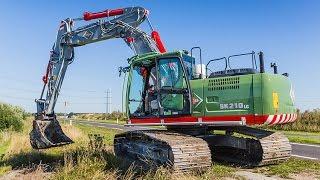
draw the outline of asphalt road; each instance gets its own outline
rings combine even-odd
[[[303,144],[297,143],[291,143],[292,149],[292,156],[307,159],[316,160],[320,160],[320,145]]]
[[[320,160],[320,145],[301,144],[299,143],[291,143],[292,149],[292,156],[294,157],[306,159],[315,160]],[[146,127],[138,126],[131,127],[115,124],[103,123],[90,121],[82,120],[76,120],[72,122],[75,122],[81,124],[98,127],[109,128],[119,130],[129,131],[132,130],[144,130],[151,129],[150,127]]]

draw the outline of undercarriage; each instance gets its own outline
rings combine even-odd
[[[187,172],[193,170],[198,170],[203,171],[210,167],[212,163],[210,150],[207,143],[202,139],[184,134],[157,130],[148,130],[146,131],[131,131],[116,135],[114,141],[114,149],[116,156],[118,156],[129,159],[150,168],[161,166],[168,167],[177,172]]]
[[[161,166],[170,167],[173,171],[180,172],[186,172],[196,170],[205,170],[209,168],[213,161],[225,162],[237,165],[253,167],[279,163],[283,162],[289,158],[291,154],[291,146],[288,140],[282,133],[269,131],[247,127],[197,127],[198,131],[194,128],[182,127],[176,128],[172,127],[168,127],[168,131],[162,130],[131,131],[116,135],[114,142],[114,148],[116,156],[126,158],[139,163],[146,167],[156,167]],[[201,134],[195,134],[195,132],[201,132]],[[224,131],[224,134],[220,133]]]

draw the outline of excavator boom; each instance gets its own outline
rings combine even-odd
[[[30,138],[31,144],[35,149],[47,148],[72,143],[72,140],[64,134],[56,118],[54,110],[65,75],[68,67],[74,60],[74,48],[80,46],[105,40],[116,38],[122,38],[125,42],[133,51],[135,55],[151,52],[164,52],[165,50],[158,33],[152,29],[151,35],[149,35],[137,27],[146,20],[149,12],[145,9],[141,7],[130,7],[128,8],[124,8],[104,11],[95,13],[85,12],[82,17],[73,19],[69,18],[61,21],[55,42],[51,51],[46,73],[43,79],[44,84],[40,98],[36,100],[37,107],[37,111],[35,119],[33,123],[33,129],[30,133]],[[74,29],[75,23],[77,21],[89,21],[97,19],[98,20],[87,25]]]

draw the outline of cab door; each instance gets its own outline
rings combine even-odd
[[[127,93],[126,97],[127,101],[127,114],[131,117],[143,117],[145,114],[143,106],[144,99],[143,98],[143,92],[145,84],[145,78],[142,76],[141,71],[141,67],[137,66],[131,68],[127,83]]]
[[[158,59],[157,63],[158,77],[158,85],[159,93],[158,97],[159,105],[159,114],[162,116],[167,116],[182,115],[191,114],[190,101],[191,101],[190,90],[190,86],[187,80],[186,72],[185,68],[182,64],[180,57],[171,57],[169,58],[162,58]]]

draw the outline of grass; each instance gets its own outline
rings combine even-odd
[[[73,119],[76,120],[80,120],[91,121],[104,123],[115,124],[123,125],[126,124],[126,121],[120,121],[119,119],[118,124],[116,119],[101,120],[95,119]]]
[[[10,141],[9,139],[7,140],[3,140],[3,138],[1,138],[0,143],[0,160],[1,162],[4,157],[10,145]],[[4,166],[0,166],[0,176],[11,170],[11,166],[3,165]],[[1,135],[3,133],[2,131]]]
[[[49,164],[53,167],[63,160],[63,153],[68,151],[76,147],[78,145],[71,145],[67,147],[59,148],[53,148],[46,150],[37,151],[32,149],[29,142],[29,138],[28,134],[31,129],[32,123],[31,118],[24,123],[24,128],[22,132],[15,132],[7,133],[9,137],[7,137],[8,141],[7,140],[8,145],[4,149],[3,147],[4,154],[0,161],[0,169],[1,175],[8,171],[12,169],[21,169],[28,168],[37,169],[35,165],[44,164]],[[66,133],[72,138],[78,141],[80,144],[86,140],[82,140],[83,135],[81,135],[81,132],[72,127],[67,129],[67,126],[62,127]]]
[[[168,169],[164,168],[160,168],[152,172],[142,172],[135,168],[135,166],[129,163],[124,159],[120,159],[114,156],[112,144],[115,134],[121,132],[117,130],[88,126],[76,123],[73,127],[66,124],[62,124],[63,129],[67,135],[71,137],[76,142],[71,145],[38,151],[32,150],[29,143],[28,134],[31,128],[31,121],[24,124],[24,130],[20,132],[6,133],[10,137],[5,146],[1,146],[2,154],[5,150],[5,154],[0,161],[0,176],[14,169],[28,169],[26,175],[22,175],[21,179],[24,179],[27,174],[29,179],[36,177],[46,177],[52,179],[158,179],[162,180],[171,179],[221,179],[226,177],[242,179],[234,173],[240,168],[215,163],[209,170],[204,173],[200,174],[196,172],[188,174],[182,174],[178,175],[170,173]],[[283,177],[288,177],[293,173],[305,172],[316,173],[319,171],[320,163],[304,160],[300,160],[292,158],[288,162],[278,165],[268,166],[261,168],[255,168],[254,171],[270,175],[277,175]],[[87,134],[100,134],[103,138],[103,146],[93,146]],[[4,135],[2,135],[0,140],[4,142]]]
[[[217,178],[228,177],[234,177],[233,173],[236,172],[237,169],[233,167],[224,165],[222,165],[215,163],[217,164],[214,164],[210,170],[203,175],[201,176],[205,179],[209,179],[213,177]]]
[[[293,174],[306,173],[310,174],[315,174],[316,176],[320,176],[320,162],[318,161],[305,160],[294,158],[290,158],[287,162],[276,165],[265,166],[260,168],[255,168],[255,171],[258,172],[270,175],[275,175],[279,176],[283,178],[288,178]]]
[[[92,113],[78,114],[74,114],[73,118],[74,116],[77,119],[90,120],[94,120],[100,122],[107,122],[114,121],[111,123],[116,123],[117,118],[119,120],[119,124],[123,124],[125,123],[127,118],[123,113],[114,111],[114,112],[108,114],[102,113]]]
[[[287,136],[290,142],[302,143],[313,144],[320,144],[320,132],[308,132],[290,131],[280,131],[282,132]]]
[[[286,130],[282,130],[270,129],[270,127],[264,127],[264,129],[272,131],[276,131],[281,132],[288,138],[290,142],[300,143],[311,144],[320,144],[320,132],[312,132],[300,131]]]
[[[160,168],[154,172],[141,172],[136,170],[133,165],[127,164],[125,160],[118,159],[109,151],[104,149],[109,149],[112,144],[114,135],[120,131],[114,130],[110,130],[105,128],[95,127],[93,128],[89,126],[81,125],[77,124],[76,127],[81,130],[85,134],[99,134],[102,136],[106,146],[106,148],[105,147],[97,151],[88,151],[84,148],[85,149],[78,149],[79,152],[66,156],[64,165],[59,167],[56,174],[52,177],[55,179],[90,179],[94,177],[94,179],[161,179],[211,179],[214,177],[225,177],[232,176],[232,174],[235,170],[234,168],[220,165],[214,165],[211,170],[201,175],[197,174],[172,175],[167,168]],[[77,159],[77,163],[75,164],[72,159]],[[76,154],[76,158],[72,157]]]
[[[120,131],[103,128],[86,126],[77,124],[73,126],[63,125],[62,126],[66,134],[76,141],[74,144],[57,148],[50,148],[52,149],[38,151],[32,150],[28,142],[28,133],[31,127],[31,123],[25,125],[26,130],[20,133],[13,133],[4,158],[0,162],[0,173],[3,174],[14,169],[30,169],[30,172],[35,173],[31,176],[44,177],[40,174],[44,174],[48,172],[51,174],[50,178],[53,179],[211,179],[214,177],[218,177],[231,176],[232,172],[229,167],[224,167],[220,165],[214,165],[212,169],[204,174],[196,174],[173,175],[165,168],[160,168],[154,172],[142,172],[136,169],[133,165],[129,164],[126,160],[115,157],[112,150],[113,136]],[[104,145],[102,148],[90,147],[90,139],[88,138],[87,134],[100,134],[103,138]]]
[[[64,122],[64,120],[68,121],[71,120],[75,121],[79,120],[84,121],[89,121],[102,123],[115,124],[123,125],[126,124],[126,121],[121,121],[119,120],[117,124],[117,120],[111,119],[106,120],[90,119],[86,119],[74,118],[68,119],[60,118],[60,121],[63,122]]]
[[[1,131],[3,132],[0,132],[0,159],[1,159],[2,155],[3,157],[6,152],[10,144],[10,137],[9,132],[5,131]]]
[[[113,141],[115,134],[120,133],[118,132],[122,132],[121,131],[110,129],[105,128],[97,127],[88,126],[80,124],[76,124],[75,126],[81,130],[86,134],[98,134],[102,136],[103,136],[104,142],[107,145],[113,145]]]

